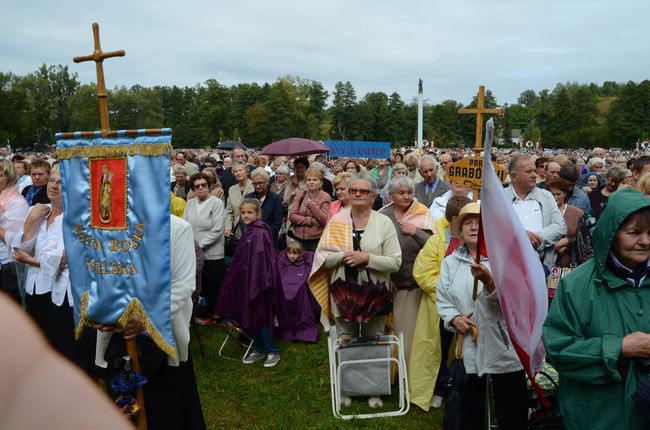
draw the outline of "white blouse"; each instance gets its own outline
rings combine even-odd
[[[40,264],[40,268],[28,265],[27,277],[25,288],[28,295],[40,295],[52,292],[52,302],[57,306],[62,306],[67,293],[69,306],[73,306],[73,300],[70,283],[68,266],[59,267],[64,253],[64,246],[62,230],[62,214],[59,214],[48,228],[46,216],[41,221],[37,233],[33,238],[25,242],[21,242],[24,231],[22,229],[15,238],[12,244],[14,248],[23,250],[36,258]]]
[[[5,211],[0,216],[0,228],[5,229],[5,240],[0,242],[0,264],[7,264],[13,261],[11,245],[15,239],[16,235],[21,231],[24,222],[29,211],[29,207],[26,201],[22,196],[18,195],[9,202]]]

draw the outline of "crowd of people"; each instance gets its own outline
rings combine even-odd
[[[524,429],[528,418],[526,375],[511,343],[487,257],[476,263],[480,205],[478,192],[449,181],[448,171],[453,162],[472,155],[472,150],[393,150],[389,159],[338,159],[320,155],[272,158],[238,147],[229,152],[205,149],[177,151],[171,160],[170,183],[173,237],[186,248],[172,252],[172,288],[178,290],[179,360],[167,362],[169,382],[184,378],[191,401],[186,402],[185,428],[204,428],[188,346],[190,317],[199,324],[232,323],[253,338],[253,348],[243,361],[247,366],[262,360],[265,368],[281,363],[279,342],[297,341],[318,342],[319,324],[332,319],[339,338],[383,335],[388,329],[403,335],[411,402],[424,410],[442,407],[450,393],[448,361],[461,342],[467,382],[461,393],[460,429],[479,429],[485,425],[485,387],[489,376],[494,392],[497,420],[501,429]],[[548,360],[559,372],[562,415],[567,428],[607,427],[642,428],[645,422],[630,397],[647,374],[650,355],[650,321],[644,312],[650,252],[650,155],[596,148],[592,150],[528,151],[495,150],[492,160],[508,170],[504,191],[550,279],[562,268],[565,275],[548,290],[551,304],[544,331]],[[115,328],[99,325],[79,342],[73,341],[72,301],[67,265],[62,236],[61,176],[54,157],[14,154],[0,161],[0,254],[2,290],[27,310],[53,347],[94,378],[102,376],[95,364],[105,365],[105,357],[95,355],[95,345]],[[387,302],[362,323],[350,321],[343,313],[332,289],[341,288],[341,282],[379,286],[387,291]],[[136,318],[123,336],[138,336],[144,330]],[[367,400],[371,408],[382,407],[382,397],[371,394]],[[146,410],[178,409],[178,405],[153,405]],[[350,405],[354,396],[343,392],[341,404]],[[471,297],[475,279],[479,281],[477,297]],[[479,340],[467,335],[477,329]]]

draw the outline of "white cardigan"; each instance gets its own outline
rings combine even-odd
[[[187,203],[183,217],[187,221],[191,224],[194,234],[194,238],[200,244],[205,260],[216,260],[224,258],[224,226],[226,213],[223,202],[220,199],[210,195],[201,205],[200,211],[198,198],[190,199]]]
[[[191,225],[178,217],[172,215],[170,223],[171,235],[170,239],[171,247],[171,295],[170,306],[173,334],[176,345],[176,359],[168,358],[168,365],[177,366],[188,359],[188,349],[190,338],[190,324],[193,308],[192,297],[196,284],[196,258]],[[108,363],[104,359],[105,352],[111,337],[112,333],[97,332],[96,356],[95,364],[106,369]]]
[[[451,323],[454,317],[474,312],[472,319],[478,328],[478,339],[476,343],[472,342],[470,334],[465,336],[463,344],[463,357],[465,369],[468,374],[499,374],[515,372],[523,368],[517,356],[509,336],[496,291],[488,293],[483,290],[483,285],[479,280],[477,301],[472,301],[473,277],[470,271],[473,260],[463,245],[443,260],[437,288],[436,301],[440,317],[443,319],[445,328],[450,331],[455,332],[455,328]],[[481,263],[489,268],[488,260],[482,258]]]

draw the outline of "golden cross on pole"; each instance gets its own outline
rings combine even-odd
[[[103,137],[107,137],[107,133],[110,129],[107,100],[107,95],[104,78],[103,65],[103,60],[107,58],[125,56],[125,51],[123,50],[104,52],[101,49],[99,33],[99,27],[97,23],[92,24],[94,43],[94,50],[92,54],[83,56],[77,56],[72,59],[76,63],[88,61],[95,61],[96,65],[97,81],[97,95],[99,102],[100,124]]]
[[[482,141],[483,127],[483,114],[495,114],[504,115],[505,111],[501,108],[484,108],[484,96],[485,88],[482,84],[479,88],[477,104],[477,108],[462,108],[458,110],[458,113],[463,114],[476,114],[476,130],[475,149],[478,153],[482,149],[481,145]]]

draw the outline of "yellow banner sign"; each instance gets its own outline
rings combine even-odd
[[[451,181],[465,187],[477,190],[481,188],[483,169],[483,158],[479,157],[473,157],[469,158],[464,158],[453,163],[449,168],[447,175]],[[507,177],[507,172],[505,168],[499,164],[492,162],[498,177],[503,183]]]

